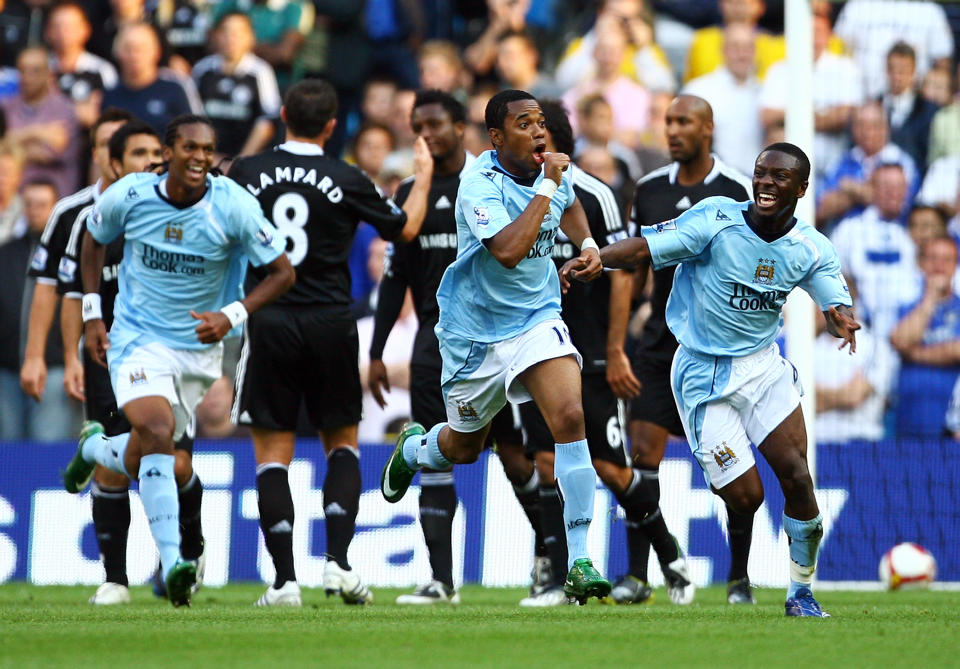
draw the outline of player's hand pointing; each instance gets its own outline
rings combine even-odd
[[[842,312],[832,305],[826,315],[828,329],[832,335],[843,340],[839,347],[841,350],[849,344],[851,354],[855,352],[856,348],[855,332],[860,329],[860,325],[854,318],[852,314],[849,310],[845,309]]]
[[[377,404],[382,408],[386,408],[386,401],[383,395],[383,391],[390,392],[390,384],[386,367],[382,360],[378,359],[371,359],[369,364],[368,375],[368,386]]]
[[[196,330],[198,340],[202,343],[214,343],[219,342],[230,331],[231,327],[229,318],[222,311],[210,312],[204,312],[199,314],[190,309],[190,314],[193,318],[201,321]]]

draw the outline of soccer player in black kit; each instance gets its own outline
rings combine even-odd
[[[376,400],[384,406],[383,392],[389,392],[389,380],[382,356],[387,338],[400,313],[407,288],[412,290],[418,321],[418,328],[411,360],[410,390],[412,419],[429,425],[444,421],[446,414],[441,387],[442,361],[434,328],[440,316],[436,295],[443,273],[457,255],[457,227],[454,210],[461,174],[473,158],[464,150],[463,137],[466,119],[464,107],[452,96],[435,89],[417,92],[411,115],[411,126],[419,141],[424,141],[432,157],[432,173],[415,175],[401,183],[396,194],[397,201],[406,204],[415,188],[426,186],[429,190],[425,215],[419,235],[408,243],[395,243],[389,251],[379,292],[370,356],[368,384]],[[440,472],[426,469],[420,473],[420,501],[421,523],[433,573],[431,582],[397,598],[397,604],[460,603],[453,584],[451,534],[457,500],[452,469]],[[523,438],[512,405],[507,405],[494,419],[487,443],[494,443],[508,478],[532,526],[537,529],[537,478],[532,462],[524,455]],[[539,554],[544,554],[542,543],[538,538]]]
[[[90,603],[102,605],[130,602],[126,569],[126,554],[130,520],[129,478],[99,465],[94,472],[91,497],[94,528],[107,578],[91,599]],[[197,563],[198,585],[202,580],[203,544],[201,514],[203,486],[192,467],[194,428],[190,425],[182,438],[175,443],[175,474],[180,505],[181,549],[185,559],[193,560]],[[147,170],[162,163],[161,141],[152,127],[136,118],[125,122],[110,135],[107,147],[108,164],[101,166],[103,183],[107,185],[128,174]],[[83,287],[78,269],[80,251],[88,218],[93,208],[92,203],[76,217],[64,250],[64,271],[59,273],[57,291],[64,297],[61,318],[61,329],[65,347],[76,349],[82,333],[81,302]],[[117,405],[108,370],[96,362],[83,346],[83,395],[86,419],[101,422],[108,437],[128,432],[133,429]],[[118,275],[124,249],[124,239],[122,235],[107,245],[99,289],[104,324],[109,329],[113,320],[113,307],[118,291]],[[164,580],[155,574],[154,591],[157,596],[166,597]]]
[[[647,582],[649,551],[652,544],[662,566],[679,555],[679,547],[667,528],[659,506],[660,492],[658,470],[670,434],[682,437],[684,433],[670,386],[670,369],[678,343],[666,325],[665,310],[672,286],[675,266],[653,272],[652,310],[634,353],[634,370],[641,383],[640,395],[631,402],[629,430],[633,461],[642,477],[640,487],[646,506],[639,518],[628,513],[626,524],[630,571],[612,588],[611,597],[621,603],[640,603],[650,598],[651,590]],[[740,202],[751,198],[750,180],[710,153],[713,133],[713,111],[706,101],[696,96],[680,95],[671,102],[666,113],[666,134],[672,163],[648,174],[637,182],[630,221],[638,236],[640,227],[673,219],[706,197],[726,196]],[[728,602],[754,604],[746,571],[754,517],[739,515],[727,506],[728,532],[731,554],[731,565],[728,577]],[[671,599],[676,603],[690,603],[685,600],[678,601],[671,590]]]
[[[271,150],[234,162],[229,175],[258,198],[265,215],[287,241],[287,254],[296,272],[296,283],[288,293],[249,318],[237,374],[237,395],[233,410],[234,421],[251,427],[257,464],[257,482],[261,529],[276,569],[276,579],[256,604],[300,606],[301,594],[296,579],[292,549],[294,511],[287,471],[293,456],[298,414],[302,401],[311,424],[321,433],[328,466],[323,491],[328,556],[323,577],[326,593],[339,594],[347,604],[364,604],[373,598],[347,560],[347,550],[353,537],[361,490],[357,429],[361,414],[362,395],[358,365],[358,338],[355,320],[350,312],[350,279],[348,259],[357,223],[367,221],[386,239],[413,237],[419,229],[425,207],[426,185],[412,192],[403,210],[384,197],[360,170],[324,153],[323,146],[336,126],[337,95],[330,84],[321,80],[303,80],[288,89],[280,115],[287,128],[287,142]],[[420,173],[431,160],[425,146],[415,147],[415,170]],[[263,274],[251,266],[247,281],[248,289],[262,278]]]

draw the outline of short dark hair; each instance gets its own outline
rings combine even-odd
[[[926,204],[919,204],[912,207],[908,216],[908,220],[913,217],[914,214],[923,211],[930,211],[936,216],[939,222],[945,227],[947,226],[948,222],[947,218],[944,213],[940,208]]]
[[[185,125],[200,124],[206,125],[212,129],[215,135],[215,128],[211,120],[207,117],[195,114],[183,114],[169,121],[165,128],[163,142],[164,146],[173,147],[178,136],[180,127]]]
[[[21,187],[21,192],[27,188],[34,187],[43,187],[51,189],[54,195],[54,200],[58,200],[60,196],[58,187],[53,180],[45,177],[36,177],[24,183]]]
[[[567,111],[561,100],[554,99],[544,99],[539,102],[545,118],[546,127],[550,134],[557,151],[568,155],[572,157],[575,145],[572,129]]]
[[[811,165],[809,159],[803,150],[791,143],[785,142],[776,142],[764,148],[761,154],[771,151],[775,151],[789,155],[796,159],[799,164],[800,170],[800,176],[802,181],[808,181],[811,169]]]
[[[122,161],[129,138],[136,135],[150,135],[160,140],[159,135],[152,126],[138,119],[133,119],[117,130],[109,140],[109,156],[111,160],[115,160]]]
[[[91,127],[90,132],[90,139],[91,145],[95,145],[97,131],[102,124],[121,121],[128,122],[135,118],[133,114],[127,110],[115,107],[107,107],[100,115]]]
[[[414,110],[419,107],[431,104],[440,104],[449,115],[453,123],[460,123],[466,121],[466,112],[464,106],[450,94],[437,89],[427,89],[417,91],[413,106]]]
[[[522,100],[532,100],[536,101],[536,97],[525,91],[514,89],[509,89],[496,93],[488,102],[485,111],[485,121],[487,129],[495,129],[504,130],[504,125],[507,112],[507,107],[509,103]]]
[[[253,27],[252,20],[249,15],[240,11],[233,10],[225,13],[217,20],[214,26],[215,31],[221,29],[226,21],[230,18],[235,17],[241,17],[252,29]]]
[[[916,63],[916,49],[908,43],[902,40],[900,40],[893,44],[887,53],[888,60],[892,55],[901,56],[910,58],[912,62]]]
[[[361,137],[368,132],[376,131],[380,131],[385,133],[389,136],[391,144],[391,151],[395,148],[396,142],[396,138],[392,130],[387,126],[381,123],[373,121],[364,121],[361,125],[354,137],[352,143],[353,152],[356,153],[356,148]]]
[[[303,137],[311,138],[319,136],[328,122],[336,116],[338,104],[337,94],[333,86],[324,79],[304,79],[293,85],[287,92],[284,98],[284,106],[287,126],[293,134]]]

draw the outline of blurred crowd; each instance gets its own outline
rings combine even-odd
[[[31,288],[23,272],[56,201],[98,178],[90,159],[89,127],[106,107],[126,108],[161,132],[169,119],[186,112],[204,113],[215,122],[222,161],[263,150],[284,140],[279,111],[285,87],[304,76],[323,76],[336,86],[341,101],[336,134],[325,148],[362,168],[387,195],[414,170],[409,114],[417,88],[436,88],[455,94],[467,107],[466,144],[473,154],[490,148],[482,117],[486,102],[498,89],[517,88],[564,101],[576,133],[576,163],[611,186],[627,212],[636,179],[670,162],[664,120],[667,104],[679,91],[703,97],[714,107],[714,153],[749,176],[761,147],[784,138],[784,122],[793,86],[783,34],[783,2],[755,0],[184,0],[0,0],[0,328],[0,440],[72,438],[82,409],[64,395],[58,375],[63,360],[55,327],[43,360],[23,360]],[[960,435],[960,275],[957,271],[957,241],[960,237],[960,79],[955,50],[960,7],[919,0],[813,1],[815,140],[808,149],[815,166],[816,224],[837,246],[864,327],[856,356],[838,353],[827,333],[816,342],[818,434],[822,441]],[[368,226],[360,226],[351,257],[355,309],[365,353],[385,247]],[[228,416],[233,390],[228,373],[200,407],[200,436],[234,435]],[[399,375],[386,412],[369,401],[360,440],[378,441],[410,410]],[[416,326],[410,307],[388,341],[385,362],[405,367]],[[23,364],[45,365],[44,383],[20,383]]]

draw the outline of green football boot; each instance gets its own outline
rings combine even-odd
[[[194,586],[197,580],[197,573],[195,564],[191,561],[183,560],[178,560],[176,564],[172,567],[165,580],[167,596],[174,607],[189,606]]]
[[[589,597],[595,597],[599,599],[608,596],[611,590],[611,584],[605,579],[600,574],[594,567],[591,560],[587,558],[580,558],[575,561],[567,576],[564,586],[564,591],[569,597],[577,600],[580,605],[584,605]]]
[[[415,435],[423,435],[427,433],[421,424],[414,422],[409,422],[402,427],[396,443],[395,449],[385,465],[381,477],[381,491],[385,499],[392,504],[403,498],[416,472],[405,461],[403,453],[403,444],[406,439]]]
[[[84,422],[79,437],[77,450],[73,457],[62,474],[65,488],[69,493],[79,493],[88,485],[92,477],[96,464],[87,462],[82,456],[82,446],[87,439],[98,434],[104,434],[104,429],[101,423],[92,420]]]

